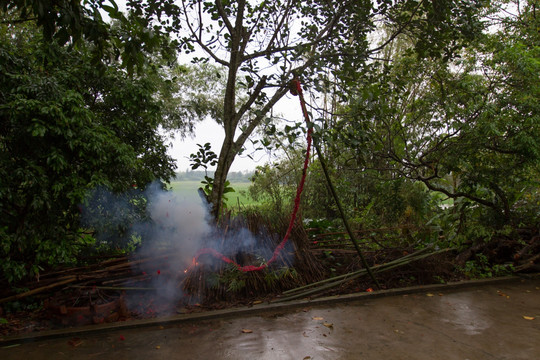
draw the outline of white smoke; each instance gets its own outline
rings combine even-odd
[[[146,194],[149,201],[148,210],[153,225],[151,232],[144,241],[139,253],[145,256],[150,256],[164,252],[180,257],[184,266],[191,260],[196,251],[200,249],[204,241],[211,236],[212,229],[207,220],[209,215],[207,207],[195,193],[192,197],[185,196],[181,197],[170,191],[164,191],[154,184],[147,189]]]

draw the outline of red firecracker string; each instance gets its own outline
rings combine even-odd
[[[296,77],[291,83],[291,93],[296,96],[298,94],[303,114],[307,125],[307,146],[305,159],[301,179],[297,189],[293,210],[287,231],[283,239],[273,252],[273,256],[264,264],[260,266],[249,265],[245,266],[241,266],[231,259],[214,249],[210,248],[205,248],[201,249],[195,254],[193,262],[190,267],[194,266],[201,255],[206,254],[212,255],[216,258],[221,260],[226,263],[232,264],[238,268],[238,270],[245,272],[258,271],[263,270],[276,260],[279,254],[284,248],[289,238],[296,219],[297,213],[300,205],[301,195],[303,191],[308,167],[312,142],[312,130],[300,82]]]

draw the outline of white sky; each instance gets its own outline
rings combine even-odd
[[[176,161],[178,167],[177,172],[183,172],[190,167],[189,155],[198,151],[197,143],[203,145],[208,142],[211,144],[211,150],[218,154],[224,138],[224,132],[223,128],[210,118],[197,124],[195,128],[195,137],[182,139],[178,136],[170,141],[171,146],[168,152]],[[249,140],[245,143],[246,151],[241,155],[237,155],[231,167],[231,171],[253,171],[256,167],[272,161],[272,156],[263,150],[255,151]],[[289,121],[298,121],[302,119],[301,109],[297,97],[287,95],[276,104],[274,111],[275,114],[282,114]],[[257,134],[253,134],[251,139],[255,139]],[[215,170],[215,168],[211,168],[208,170]],[[250,155],[253,159],[250,158],[246,155]],[[241,131],[237,130],[237,135]]]

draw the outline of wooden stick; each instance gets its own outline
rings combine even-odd
[[[380,285],[378,281],[374,275],[361,250],[351,228],[346,215],[342,207],[341,202],[334,187],[329,174],[322,152],[318,143],[318,139],[316,137],[314,140],[314,146],[316,150],[319,160],[320,164],[324,174],[329,188],[332,194],[341,217],[350,239],[361,260],[363,265],[370,277],[376,285],[377,289],[381,289]]]
[[[62,281],[58,282],[42,287],[38,288],[22,293],[11,296],[1,299],[0,298],[0,303],[2,303],[17,300],[46,291],[56,287],[62,286],[71,283],[75,281],[77,281],[77,277],[73,276]]]

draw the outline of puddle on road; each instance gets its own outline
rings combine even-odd
[[[464,331],[468,335],[478,335],[490,327],[492,323],[481,309],[474,305],[472,297],[462,293],[455,296],[449,295],[445,297],[445,301],[441,301],[439,304],[441,314],[446,314],[441,319],[444,323],[449,323]]]
[[[324,320],[314,320],[322,311],[316,313],[304,312],[274,317],[250,318],[251,333],[239,333],[234,336],[229,336],[222,338],[224,348],[229,349],[222,358],[229,359],[238,359],[238,354],[256,354],[256,359],[283,359],[310,358],[316,354],[318,359],[335,359],[341,345],[335,341],[331,335],[333,330],[324,325]],[[242,318],[233,321],[234,327],[242,327]]]

